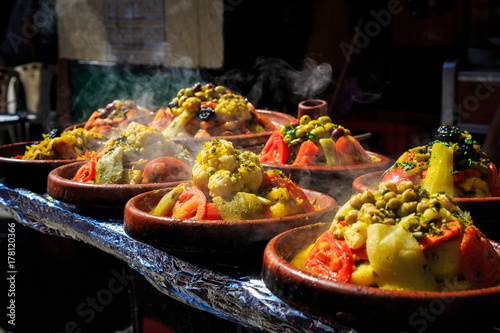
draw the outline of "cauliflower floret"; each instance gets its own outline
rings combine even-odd
[[[162,156],[171,156],[179,159],[190,166],[195,163],[188,151],[168,138],[163,136],[161,132],[135,122],[131,122],[127,127],[125,132],[108,140],[103,151],[108,151],[118,147],[123,147],[123,162],[130,162],[137,161],[141,159],[150,160]]]
[[[238,95],[230,94],[225,94],[220,98],[218,103],[215,109],[215,112],[218,117],[227,121],[232,120],[237,120],[243,122],[251,119],[252,117],[251,111],[246,102],[244,98]]]
[[[227,197],[232,196],[238,192],[246,192],[253,193],[259,188],[262,182],[264,171],[257,154],[248,151],[242,152],[234,148],[231,142],[219,139],[215,139],[204,144],[203,149],[197,156],[197,160],[192,172],[192,182],[198,188],[211,196],[212,198],[220,196]]]
[[[193,116],[195,116],[199,111],[201,107],[201,101],[199,98],[195,97],[188,97],[182,104],[182,108],[188,112]]]

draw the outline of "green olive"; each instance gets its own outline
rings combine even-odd
[[[305,130],[303,126],[299,125],[297,128],[296,133],[295,131],[295,136],[299,138],[301,138],[307,134],[307,131]]]
[[[208,97],[213,97],[215,96],[215,92],[213,88],[210,88],[206,90],[205,93]]]
[[[225,94],[226,92],[226,88],[223,86],[217,86],[215,89],[216,92],[220,94]]]
[[[397,185],[393,183],[381,183],[379,186],[380,190],[386,189],[392,192],[396,192],[397,190]]]
[[[359,194],[353,195],[350,199],[350,206],[356,209],[360,209],[363,204],[362,200],[361,199],[362,194],[361,193],[357,193]]]
[[[389,209],[394,209],[392,210],[399,208],[399,207],[402,203],[400,199],[396,198],[391,198],[387,203]]]
[[[403,202],[408,202],[417,200],[417,196],[415,191],[411,188],[409,188],[405,190],[402,195]]]
[[[430,206],[426,203],[421,201],[421,202],[418,203],[416,208],[416,212],[421,214],[425,212],[429,207]]]
[[[353,224],[357,221],[358,215],[358,211],[356,210],[350,210],[345,216],[345,222],[349,224]]]
[[[306,132],[311,132],[314,128],[314,126],[308,123],[309,124],[304,125],[303,127]]]
[[[322,116],[318,118],[318,122],[319,121],[323,124],[332,123],[332,121],[330,117],[328,116]]]
[[[336,124],[330,123],[326,123],[324,126],[325,128],[328,133],[332,133],[333,129],[334,131],[335,125]]]
[[[370,191],[364,191],[361,198],[363,202],[368,203],[375,203],[375,198],[372,192]]]
[[[195,97],[196,97],[203,101],[206,99],[206,96],[204,92],[200,91],[199,91],[195,93]]]
[[[391,191],[384,193],[383,199],[387,202],[391,199],[396,197],[396,193]]]
[[[322,126],[321,122],[318,120],[311,120],[310,123],[311,124],[316,127],[321,126]]]
[[[377,200],[375,204],[376,208],[380,209],[385,208],[386,204],[387,204],[385,200],[384,199],[381,199]]]
[[[184,92],[184,96],[188,97],[192,97],[194,96],[194,92],[192,88],[186,88]]]
[[[299,123],[302,125],[308,124],[311,120],[310,116],[308,115],[304,115],[300,118]]]
[[[328,136],[328,134],[325,129],[324,127],[320,126],[315,128],[310,132],[313,133],[315,135],[317,136],[315,137],[322,138]]]

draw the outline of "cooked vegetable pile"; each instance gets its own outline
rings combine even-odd
[[[450,196],[461,198],[465,197],[474,198],[500,196],[500,180],[497,168],[488,158],[486,153],[482,151],[480,146],[467,131],[463,132],[452,126],[443,125],[438,130],[434,141],[425,146],[413,148],[403,154],[383,177],[381,181],[398,183],[402,181],[409,180],[416,184],[422,184],[424,188],[431,192],[441,191]]]
[[[76,128],[62,133],[58,136],[55,130],[47,134],[42,134],[43,140],[30,146],[26,146],[25,154],[21,155],[15,156],[16,159],[31,160],[52,160],[85,159],[90,152],[101,150],[106,140],[101,134],[92,130],[85,130],[81,128]]]
[[[187,151],[164,136],[158,131],[131,121],[126,131],[108,140],[103,150],[96,154],[92,154],[89,161],[81,167],[75,176],[73,180],[87,183],[110,184],[133,184],[167,182],[186,180],[190,178],[191,166],[194,162]]]
[[[151,212],[155,215],[186,219],[205,220],[252,220],[266,218],[275,218],[317,211],[314,204],[310,202],[305,193],[294,183],[280,172],[271,170],[265,172],[256,154],[249,151],[241,151],[234,148],[231,142],[217,138],[203,144],[203,150],[199,153],[191,176],[192,180],[191,184],[186,183],[178,186],[165,195]]]
[[[243,96],[233,93],[224,86],[215,86],[210,83],[205,84],[197,83],[190,87],[181,89],[168,105],[166,109],[162,108],[157,113],[155,118],[148,126],[156,129],[170,137],[208,137],[259,133],[274,130],[274,125],[263,116],[256,112],[254,107]]]
[[[325,279],[385,289],[423,291],[456,291],[491,287],[500,284],[500,256],[486,237],[474,225],[469,215],[458,208],[449,197],[443,194],[431,194],[418,185],[414,186],[411,181],[403,181],[397,185],[393,183],[381,183],[378,191],[372,192],[368,190],[353,196],[338,212],[330,228],[321,235],[318,240],[291,261],[297,267]]]
[[[349,130],[340,125],[332,123],[331,118],[327,116],[323,116],[313,121],[307,114],[301,117],[298,125],[290,124],[284,125],[279,131],[273,133],[264,147],[260,155],[260,161],[278,164],[288,164],[300,166],[342,166],[372,163],[375,158],[368,154],[357,140],[352,136]]]
[[[135,101],[131,100],[115,100],[103,108],[99,108],[98,110],[93,112],[85,124],[83,129],[89,129],[95,127],[111,127],[116,126],[123,121],[128,119],[132,119],[139,116],[148,115],[153,113],[149,110],[141,106],[137,105]]]

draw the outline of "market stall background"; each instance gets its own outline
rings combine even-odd
[[[15,113],[23,126],[1,126],[1,144],[28,138],[35,139],[54,128],[62,129],[85,119],[90,113],[115,99],[130,98],[146,103],[152,110],[166,103],[178,89],[199,80],[224,84],[245,95],[255,106],[296,115],[298,102],[307,98],[320,98],[328,101],[333,120],[358,133],[372,132],[372,139],[366,142],[370,150],[393,157],[429,138],[433,129],[439,126],[443,109],[441,104],[445,88],[442,83],[443,65],[450,59],[459,59],[455,74],[464,69],[479,67],[489,73],[498,69],[497,21],[496,3],[484,0],[436,1],[434,7],[425,1],[285,1],[242,0],[156,1],[77,0],[69,2],[51,0],[29,1],[5,0],[2,4],[1,46],[2,88],[8,87],[11,73],[20,82],[18,95],[12,101],[2,89],[0,112]],[[297,312],[270,295],[258,279],[247,278],[234,265],[214,267],[201,266],[149,247],[144,248],[146,257],[128,258],[139,253],[141,245],[125,237],[118,217],[108,220],[97,219],[49,200],[44,194],[2,186],[2,206],[9,212],[2,218],[2,245],[6,243],[12,213],[16,219],[17,264],[21,267],[17,287],[19,329],[34,332],[124,330],[130,326],[131,301],[127,289],[113,295],[113,300],[88,323],[75,310],[96,295],[130,263],[139,278],[134,280],[144,288],[155,285],[175,300],[162,310],[174,322],[199,321],[200,326],[211,323],[220,330],[243,332],[272,329],[279,323],[292,319],[294,330],[315,325],[327,332],[344,330]],[[242,324],[226,325],[232,311],[209,310],[208,300],[196,301],[195,290],[181,291],[169,285],[154,270],[171,265],[175,272],[189,271],[203,292],[218,290],[215,295],[226,297],[230,293],[216,286],[223,280],[248,291],[240,300],[256,302],[256,307],[238,309],[249,312]],[[486,75],[474,82],[456,83],[460,94],[450,103],[468,110],[468,121],[476,122],[478,142],[486,135],[489,122],[499,103],[498,83]],[[168,311],[173,308],[186,315],[195,307],[203,310],[181,319]],[[479,87],[492,93],[480,100],[474,93]],[[105,243],[98,245],[89,241],[90,230]],[[133,252],[121,253],[120,241],[128,242]],[[213,316],[201,321],[206,309],[221,316]],[[249,318],[263,315],[267,322]],[[345,54],[351,44],[353,52],[349,58]],[[270,306],[269,313],[258,307]],[[38,80],[24,79],[38,75]]]

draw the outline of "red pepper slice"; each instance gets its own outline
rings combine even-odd
[[[291,165],[306,166],[310,166],[314,165],[315,158],[319,151],[319,149],[313,141],[309,140],[308,141],[304,141],[300,146],[299,150],[294,161]]]
[[[177,181],[184,180],[189,180],[191,176],[191,170],[189,166],[183,162],[177,159],[172,157],[164,156],[152,160],[147,163],[142,174],[143,183],[157,183]]]
[[[442,243],[455,236],[459,234],[462,227],[458,221],[451,221],[443,231],[443,235],[432,235],[426,234],[423,238],[419,240],[419,244],[422,250],[423,251],[431,247]]]
[[[462,272],[469,283],[476,289],[490,287],[496,285],[500,280],[500,258],[490,242],[476,227],[468,227],[463,237],[460,247],[460,255],[459,259]]]
[[[341,282],[350,282],[353,270],[354,261],[351,250],[344,240],[336,240],[331,230],[327,230],[319,237],[315,245],[306,258],[304,265],[304,269],[309,272],[323,278]]]
[[[207,202],[205,194],[200,190],[193,186],[192,188],[186,189],[182,192],[172,210],[172,217],[174,218],[187,219],[202,220],[206,217],[207,211]]]
[[[274,131],[269,138],[261,152],[259,157],[262,162],[266,162],[280,164],[285,164],[288,160],[290,153],[290,149],[284,141],[282,137],[278,132]]]

